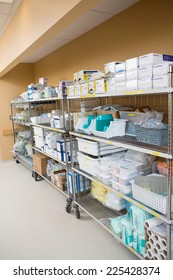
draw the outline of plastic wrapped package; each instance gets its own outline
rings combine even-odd
[[[126,204],[125,200],[121,198],[113,192],[111,191],[107,191],[106,195],[105,196],[105,200],[104,204],[108,207],[112,209],[117,211],[121,211],[122,209],[126,208]]]
[[[13,145],[13,148],[14,154],[17,153],[24,155],[26,154],[26,150],[25,143],[23,141],[19,140]]]
[[[27,157],[28,156],[32,158],[33,154],[32,145],[28,143],[28,144],[25,145]]]
[[[99,185],[96,183],[92,182],[92,194],[94,198],[95,198],[102,203],[104,203],[106,199],[106,197],[107,189],[105,188],[100,184]]]

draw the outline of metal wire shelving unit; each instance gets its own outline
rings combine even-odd
[[[168,164],[167,191],[168,194],[167,199],[167,208],[166,215],[163,215],[147,206],[137,201],[132,197],[125,195],[118,191],[111,189],[119,196],[142,209],[148,212],[154,216],[162,220],[167,226],[167,259],[171,259],[171,226],[173,223],[173,213],[171,212],[172,206],[172,169],[173,149],[172,145],[173,121],[173,101],[172,97],[173,91],[173,70],[171,66],[170,69],[169,78],[170,82],[170,87],[162,89],[155,89],[132,91],[125,92],[105,93],[88,94],[83,96],[67,96],[68,104],[69,115],[71,114],[72,102],[75,102],[75,100],[87,100],[97,98],[97,99],[104,98],[109,99],[107,98],[125,97],[129,96],[130,97],[134,96],[134,98],[138,97],[149,96],[155,96],[157,99],[161,96],[167,96],[168,120],[168,147],[160,147],[152,145],[145,144],[135,141],[137,140],[133,137],[126,136],[122,137],[118,137],[107,139],[99,137],[95,137],[94,135],[87,135],[75,132],[71,126],[70,132],[70,136],[71,142],[74,137],[97,141],[99,143],[104,143],[149,154],[150,155],[154,155],[160,158],[166,159]],[[73,203],[77,204],[80,208],[87,212],[90,216],[112,234],[114,235],[108,226],[106,226],[100,221],[100,217],[97,217],[97,210],[93,209],[91,200],[87,200],[91,202],[88,204],[86,197],[82,198],[75,192],[74,194]],[[72,160],[72,165],[73,177],[75,172],[82,175],[101,186],[105,185],[96,178],[75,166],[74,162]],[[118,236],[114,237],[141,259],[143,259],[143,256],[137,253],[133,248],[126,246]],[[75,185],[75,180],[73,180],[73,181]],[[111,187],[105,187],[109,189]],[[102,207],[100,202],[100,208]]]

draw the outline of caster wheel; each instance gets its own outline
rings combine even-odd
[[[67,204],[66,207],[66,212],[69,213],[71,212],[71,204]]]
[[[35,181],[37,181],[38,177],[38,175],[35,171],[34,176]]]
[[[75,213],[75,217],[78,219],[80,219],[80,212],[78,208]]]
[[[16,158],[16,163],[19,164],[20,163]]]

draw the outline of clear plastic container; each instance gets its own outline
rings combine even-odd
[[[111,175],[104,175],[99,172],[96,172],[97,177],[99,181],[100,181],[104,184],[107,185],[111,185]]]

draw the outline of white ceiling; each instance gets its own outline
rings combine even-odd
[[[138,2],[141,0],[101,0],[98,5],[97,5],[90,10],[85,13],[84,15],[79,18],[64,30],[56,35],[50,40],[45,43],[42,47],[38,49],[32,54],[24,59],[22,62],[29,63],[33,63],[37,61],[59,48],[78,37],[104,22]],[[0,3],[0,37],[3,33],[23,0],[14,0],[12,5],[8,4],[4,4]]]
[[[13,3],[10,4],[11,1],[8,2],[10,3],[4,4],[6,3],[1,3],[1,0],[0,3],[0,38],[3,35],[10,22],[18,9],[23,0],[14,0]]]

